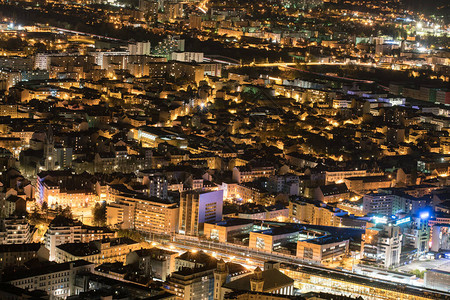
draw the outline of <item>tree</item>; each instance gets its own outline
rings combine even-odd
[[[417,276],[415,277],[422,278],[423,280],[426,271],[425,270],[421,271],[418,269],[416,269],[409,272],[412,274]]]
[[[72,219],[73,219],[73,217],[71,209],[69,206],[66,206],[61,212],[62,215],[67,218]]]
[[[41,212],[44,213],[45,213],[45,217],[47,221],[48,219],[48,203],[44,201],[41,206]]]
[[[48,210],[48,206],[47,202],[44,201],[41,206],[42,213],[43,212],[47,212]]]
[[[33,223],[37,223],[39,220],[41,216],[40,215],[36,207],[31,214],[29,216],[30,221]]]
[[[98,226],[105,226],[106,224],[106,202],[102,202],[101,204],[97,202],[92,210],[93,219],[93,223]]]
[[[137,231],[133,230],[120,229],[117,233],[118,237],[124,237],[129,238],[135,241],[140,242],[141,242],[145,241],[144,236],[143,238],[142,234]]]

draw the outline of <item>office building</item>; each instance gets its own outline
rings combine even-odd
[[[449,251],[450,249],[450,224],[434,224],[431,229],[431,248],[430,250],[435,252],[444,251]]]
[[[253,230],[254,226],[254,221],[245,219],[231,218],[233,219],[226,219],[218,222],[212,223],[204,223],[204,234],[206,238],[223,243],[224,242],[232,242],[234,236],[244,234],[249,234]]]
[[[399,226],[392,226],[392,224],[380,224],[366,229],[365,233],[363,236],[361,248],[362,258],[363,261],[386,268],[393,266],[398,266],[400,263],[400,259],[402,248],[401,249],[403,235],[401,234],[401,230]]]
[[[340,260],[343,256],[347,254],[349,250],[349,240],[346,240],[339,237],[329,236],[325,237],[321,237],[307,240],[297,241],[297,257],[307,262],[319,263],[321,264],[328,263],[332,263],[333,261]]]
[[[179,217],[179,225],[178,230],[180,234],[191,235],[197,236],[202,233],[203,235],[204,223],[211,223],[220,221],[222,219],[223,197],[223,190],[210,192],[192,191],[183,192],[181,195]]]
[[[295,243],[299,238],[299,228],[291,226],[284,226],[282,227],[275,227],[273,228],[250,232],[249,243],[249,248],[256,249],[271,252],[278,249],[287,244],[291,243]]]
[[[381,193],[370,193],[363,196],[363,213],[366,214],[372,213],[373,214],[380,215],[389,216],[396,213],[400,210],[401,206],[399,203],[400,199],[396,195]]]

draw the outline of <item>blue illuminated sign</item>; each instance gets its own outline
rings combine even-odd
[[[420,218],[423,219],[428,219],[430,215],[428,211],[425,211],[420,213]]]
[[[407,217],[400,219],[395,222],[395,225],[398,225],[411,222],[411,218],[410,217]]]

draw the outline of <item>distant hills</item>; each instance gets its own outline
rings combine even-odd
[[[426,0],[402,0],[403,3],[409,8],[415,11],[421,11],[425,13],[441,15],[448,18],[448,14],[450,13],[450,1],[448,0],[430,0],[432,1]]]

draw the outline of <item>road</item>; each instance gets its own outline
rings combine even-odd
[[[375,67],[376,65],[372,63],[358,63],[330,62],[308,62],[306,63],[300,63],[300,65],[312,66],[313,65],[330,65],[330,66],[334,65],[338,66],[345,65],[351,65],[351,64],[360,66],[371,67]],[[275,62],[273,63],[253,63],[245,65],[243,66],[258,67],[286,67],[299,65],[297,63],[289,62]]]
[[[242,66],[249,67],[276,67],[294,70],[305,73],[313,74],[315,75],[337,79],[341,79],[350,81],[359,82],[370,84],[376,83],[375,81],[369,80],[358,79],[320,73],[304,70],[294,67],[298,65],[297,63],[287,62],[277,62],[275,63],[253,63],[244,65]],[[360,63],[328,62],[309,62],[307,63],[303,63],[300,65],[309,66],[317,66],[321,65],[334,66],[353,65],[366,67],[371,68],[377,68],[376,64],[370,63]],[[378,84],[378,86],[387,91],[390,88]]]

